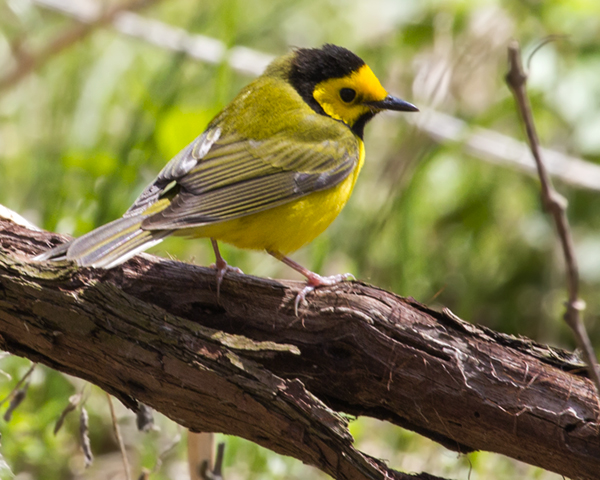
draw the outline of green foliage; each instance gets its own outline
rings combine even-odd
[[[573,349],[573,339],[561,320],[565,295],[564,266],[552,225],[540,206],[538,180],[510,167],[488,163],[468,154],[461,143],[439,142],[405,121],[410,115],[381,115],[366,131],[367,162],[350,203],[330,229],[293,258],[324,274],[352,271],[357,277],[424,302],[447,306],[461,317],[502,330]],[[531,62],[530,93],[542,144],[596,162],[600,159],[600,82],[600,55],[597,45],[600,3],[592,1],[479,1],[419,0],[247,2],[236,0],[195,2],[177,0],[158,3],[141,14],[189,31],[217,38],[228,46],[242,45],[278,56],[290,46],[315,46],[328,42],[344,45],[364,57],[388,89],[421,107],[431,107],[462,119],[472,128],[483,127],[523,140],[522,128],[503,78],[506,68],[506,44],[513,37],[522,42],[526,56],[550,34],[566,35],[540,49]],[[120,216],[168,160],[196,136],[249,79],[225,65],[209,65],[102,28],[55,57],[13,87],[0,92],[0,202],[48,230],[79,235]],[[78,469],[69,458],[78,456],[77,413],[73,413],[57,437],[52,434],[54,422],[78,383],[45,368],[37,368],[27,398],[10,423],[0,422],[3,456],[14,473],[29,472],[38,479],[73,478]],[[408,432],[380,424],[365,428],[359,419],[352,427],[360,446],[374,447],[372,455],[389,458],[393,466],[441,475],[476,478],[553,477],[484,453],[458,457]],[[586,320],[595,345],[600,348],[600,253],[600,198],[597,192],[579,189],[557,181],[558,188],[567,198],[582,272],[582,295],[588,305]],[[0,77],[15,63],[9,49],[20,44],[35,51],[72,26],[71,21],[25,2],[0,2]],[[227,439],[227,466],[245,478],[317,478],[315,472],[236,439]],[[92,388],[89,403],[92,445],[97,455],[116,450],[103,396]],[[222,247],[228,261],[250,274],[293,278],[290,270],[264,255]],[[208,242],[168,239],[153,252],[207,265],[213,261]],[[130,435],[140,452],[140,464],[151,468],[162,445],[177,432],[161,419],[164,434]],[[29,365],[20,359],[4,359],[0,366],[16,380],[0,380],[0,394],[6,395]],[[427,119],[427,111],[409,117],[416,122]],[[166,466],[154,478],[168,478]]]

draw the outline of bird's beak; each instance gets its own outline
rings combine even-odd
[[[364,102],[365,105],[379,109],[384,110],[404,111],[411,112],[416,112],[420,110],[416,107],[410,103],[395,97],[391,95],[387,95],[383,100],[377,101],[368,101]]]

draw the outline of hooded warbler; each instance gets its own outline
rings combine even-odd
[[[262,75],[247,86],[210,123],[205,131],[170,161],[121,218],[38,256],[38,260],[71,260],[82,266],[112,268],[171,235],[211,239],[216,256],[217,294],[225,272],[232,269],[219,254],[217,240],[245,249],[264,250],[307,277],[307,285],[295,299],[296,314],[300,301],[317,286],[334,284],[350,278],[349,274],[323,277],[306,269],[286,256],[314,239],[336,218],[350,196],[364,160],[363,130],[367,122],[383,110],[418,111],[415,106],[388,94],[372,71],[361,58],[344,48],[328,44],[320,48],[295,50],[273,61]]]

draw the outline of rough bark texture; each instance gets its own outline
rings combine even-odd
[[[71,265],[33,264],[27,256],[63,240],[46,232],[33,232],[0,217],[0,348],[96,383],[134,409],[140,400],[192,430],[221,432],[241,436],[280,453],[293,456],[340,479],[411,478],[354,449],[345,418],[337,412],[375,417],[411,429],[458,451],[489,450],[574,478],[596,479],[600,470],[600,442],[597,399],[580,363],[565,352],[463,322],[448,311],[436,312],[417,302],[355,281],[335,288],[321,288],[309,296],[310,303],[294,316],[293,301],[300,285],[296,282],[275,281],[234,274],[225,275],[219,302],[216,297],[214,270],[142,255],[113,270],[77,269]],[[422,473],[417,478],[434,478]]]

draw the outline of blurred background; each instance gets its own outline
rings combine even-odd
[[[274,57],[293,47],[314,47],[330,42],[350,48],[365,60],[390,92],[421,107],[421,114],[380,114],[366,129],[367,160],[350,202],[331,228],[292,258],[322,275],[351,271],[357,278],[430,305],[447,306],[460,317],[508,333],[573,350],[573,338],[562,320],[566,295],[563,258],[551,221],[543,211],[532,161],[522,145],[523,129],[505,82],[507,42],[518,39],[526,59],[549,38],[530,60],[529,90],[541,142],[545,146],[557,189],[566,197],[581,270],[586,325],[597,350],[600,346],[600,166],[600,3],[592,0],[369,0],[312,0],[276,2],[269,0],[188,0],[148,1],[137,10],[82,29],[80,20],[91,22],[121,3],[75,0],[0,0],[0,203],[45,229],[77,236],[120,216],[171,157],[201,133],[213,116]],[[85,389],[95,464],[85,471],[78,441],[78,414],[71,414],[59,434],[53,435],[54,424],[70,395],[82,389],[82,382],[39,366],[30,378],[29,394],[9,423],[1,421],[0,479],[111,479],[124,478],[105,395],[95,387]],[[455,454],[415,434],[370,419],[356,419],[351,426],[358,448],[387,461],[392,468],[463,479],[560,478],[556,475],[489,453]],[[126,440],[135,479],[143,467],[153,470],[159,457],[162,463],[150,479],[185,478],[185,436],[176,425],[157,414],[158,431],[137,433],[134,416],[122,407],[116,410]],[[226,442],[225,479],[328,478],[318,471],[235,438],[223,437]],[[229,263],[252,275],[279,278],[298,278],[292,271],[263,253],[250,253],[222,245],[222,253]],[[168,239],[151,252],[206,266],[214,261],[208,240]],[[30,366],[29,361],[8,356],[0,361],[0,398],[4,398]]]

